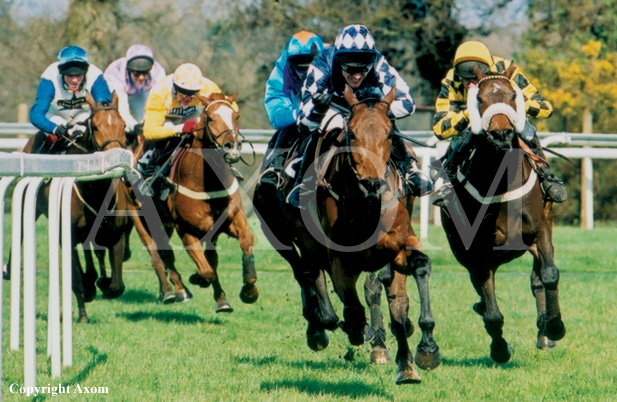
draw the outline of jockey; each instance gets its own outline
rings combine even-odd
[[[515,62],[491,55],[487,47],[479,41],[467,41],[458,46],[453,65],[442,82],[442,88],[436,100],[436,113],[433,119],[433,130],[438,139],[452,139],[443,161],[444,169],[450,181],[456,177],[456,170],[469,154],[473,146],[468,111],[466,110],[468,89],[475,86],[484,75],[490,73],[503,73]],[[553,112],[552,106],[527,79],[518,65],[510,78],[511,82],[519,87],[524,95],[527,116],[537,118],[549,118]],[[555,202],[560,203],[567,199],[567,193],[563,183],[552,173],[547,163],[538,166],[538,175],[545,193]],[[534,126],[528,121],[520,136],[529,147],[534,154],[546,160]],[[444,200],[453,191],[451,182],[440,187],[433,204],[443,207],[445,204]]]
[[[67,46],[58,53],[58,61],[49,65],[42,75],[37,91],[36,100],[30,111],[30,120],[33,125],[40,130],[35,136],[32,152],[37,153],[47,152],[58,138],[70,135],[76,135],[85,131],[85,121],[90,115],[90,108],[86,101],[86,91],[90,92],[96,102],[101,103],[109,103],[111,99],[110,91],[101,70],[90,63],[88,54],[83,48],[76,46]]]
[[[216,83],[202,76],[202,72],[196,64],[186,63],[180,65],[173,74],[168,75],[155,87],[150,91],[145,108],[143,132],[144,139],[151,142],[145,147],[150,148],[138,162],[138,167],[145,178],[152,175],[158,164],[163,158],[158,158],[159,154],[166,148],[174,149],[180,142],[180,137],[186,134],[193,135],[198,128],[199,119],[204,107],[197,95],[207,97],[214,93],[222,92]],[[154,180],[145,180],[146,186],[140,186],[140,191],[145,195],[152,195],[151,185]],[[154,179],[164,176],[166,168],[160,166]],[[239,111],[235,101],[232,105],[234,111]],[[161,193],[162,198],[166,196]]]
[[[153,52],[149,47],[141,44],[135,44],[128,48],[126,55],[112,62],[105,71],[104,76],[111,90],[115,90],[119,98],[119,111],[126,124],[126,132],[135,136],[142,133],[145,104],[150,90],[166,76],[164,68],[154,60]]]
[[[334,46],[325,49],[309,68],[302,90],[302,98],[297,119],[298,129],[303,136],[313,135],[312,145],[316,143],[314,137],[323,122],[329,121],[329,116],[337,112],[329,107],[332,102],[339,105],[347,106],[343,96],[345,85],[349,85],[356,95],[367,94],[381,98],[396,87],[396,99],[390,106],[389,114],[393,120],[406,117],[414,112],[415,106],[411,91],[407,83],[376,48],[373,37],[365,25],[356,24],[347,26],[337,36]],[[400,136],[392,135],[392,159],[406,182],[411,193],[417,197],[432,192],[432,185],[424,173],[417,167]],[[300,194],[309,195],[315,191],[315,176],[303,177],[312,161],[305,157],[296,178],[296,185],[290,193],[287,200],[292,205],[299,207]],[[303,154],[314,154],[314,150],[309,150]],[[394,130],[399,131],[394,123]]]
[[[296,139],[300,137],[296,123],[300,101],[300,92],[310,64],[323,50],[324,44],[321,38],[312,32],[304,31],[299,31],[289,39],[285,48],[275,63],[266,84],[265,98],[264,105],[271,124],[277,131],[269,143],[264,160],[263,167],[270,166],[263,174],[260,183],[277,186],[280,172],[283,168],[284,159],[286,155],[284,151],[290,147]]]

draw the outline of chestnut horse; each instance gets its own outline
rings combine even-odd
[[[428,285],[431,268],[430,260],[421,250],[421,245],[411,226],[411,214],[414,198],[401,193],[398,174],[390,161],[392,124],[387,112],[395,96],[395,89],[382,99],[367,99],[359,102],[350,88],[345,88],[345,99],[350,106],[351,112],[347,126],[338,137],[342,146],[329,151],[325,162],[316,162],[320,186],[315,200],[305,209],[295,211],[294,235],[286,238],[276,221],[281,220],[280,213],[268,211],[265,200],[268,196],[256,189],[256,208],[264,222],[264,231],[277,250],[289,261],[302,290],[304,315],[308,322],[307,339],[309,346],[318,350],[328,345],[324,330],[330,329],[336,317],[329,302],[323,278],[323,269],[329,272],[335,291],[344,305],[342,327],[352,345],[360,345],[374,337],[374,333],[367,323],[365,312],[357,293],[356,282],[362,272],[374,272],[388,265],[381,278],[387,292],[392,332],[396,339],[398,348],[395,359],[398,366],[397,384],[421,382],[420,377],[413,364],[413,358],[407,339],[413,332],[413,325],[408,317],[409,299],[406,293],[406,275],[413,275],[417,283],[421,305],[420,325],[423,335],[416,354],[416,364],[424,369],[431,369],[440,364],[439,349],[432,336],[434,321],[430,308]],[[294,257],[292,248],[288,247],[291,241],[302,253]],[[287,214],[294,214],[288,206]]]
[[[91,181],[79,181],[75,183],[71,204],[72,235],[73,249],[72,255],[73,273],[73,289],[78,305],[79,322],[89,322],[84,303],[93,300],[96,294],[95,280],[97,276],[96,271],[87,271],[84,276],[77,252],[77,245],[94,243],[108,249],[112,273],[111,280],[106,281],[102,287],[104,298],[116,298],[123,294],[125,288],[122,278],[122,265],[125,253],[126,236],[132,223],[130,218],[126,214],[109,212],[101,220],[101,211],[123,211],[127,209],[128,194],[125,185],[118,179],[103,179]],[[110,106],[96,103],[90,94],[85,97],[92,114],[86,121],[86,131],[82,137],[63,139],[67,142],[65,154],[82,154],[126,147],[125,124],[118,111],[118,98],[114,91]],[[49,183],[41,187],[37,203],[37,217],[48,212]],[[35,137],[32,137],[24,148],[24,152],[31,153]],[[88,269],[94,268],[90,263]]]
[[[185,136],[174,158],[173,167],[167,181],[173,188],[172,194],[163,202],[156,201],[156,207],[149,210],[147,201],[141,204],[143,215],[137,216],[137,204],[132,205],[135,227],[151,256],[151,262],[159,280],[160,288],[159,300],[164,303],[189,300],[192,296],[175,268],[173,251],[169,244],[169,236],[176,230],[186,250],[197,266],[197,272],[190,276],[190,282],[205,288],[212,284],[217,305],[216,312],[233,312],[219,281],[216,242],[221,232],[238,239],[242,250],[243,286],[240,292],[241,301],[254,304],[258,297],[253,251],[253,235],[248,224],[242,204],[238,181],[230,169],[230,164],[239,161],[241,141],[238,124],[238,114],[234,109],[235,95],[229,96],[216,92],[208,97],[198,96],[204,107],[199,120],[200,125],[192,135]],[[148,214],[160,216],[163,227],[154,227],[148,224]]]
[[[491,338],[490,355],[495,362],[502,363],[509,361],[512,352],[502,333],[504,318],[498,307],[495,292],[495,275],[498,267],[519,257],[528,251],[533,255],[533,268],[531,274],[531,290],[536,299],[538,336],[537,346],[544,349],[551,346],[565,335],[565,328],[561,318],[558,294],[559,272],[554,262],[554,250],[552,242],[552,202],[543,200],[540,186],[534,167],[519,136],[527,123],[523,93],[508,79],[510,72],[503,75],[489,75],[482,78],[477,87],[469,90],[468,104],[471,126],[470,135],[474,135],[475,153],[458,171],[458,182],[455,186],[456,194],[441,212],[443,227],[455,257],[468,271],[474,288],[481,300],[473,306],[474,311],[482,316],[486,330]],[[495,176],[486,172],[496,172]]]

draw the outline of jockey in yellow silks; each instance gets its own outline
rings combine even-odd
[[[470,88],[476,87],[480,79],[485,75],[493,73],[505,73],[511,66],[515,67],[509,78],[511,82],[521,90],[524,97],[525,109],[527,117],[540,118],[549,118],[553,112],[552,105],[547,101],[513,61],[492,55],[487,47],[480,41],[465,41],[457,49],[452,67],[442,81],[442,86],[435,104],[436,113],[433,118],[433,130],[438,139],[451,139],[450,146],[443,161],[445,171],[450,180],[455,179],[458,166],[462,163],[473,147],[473,135],[470,131],[470,119],[467,109],[467,95]],[[567,193],[563,184],[550,170],[549,164],[543,164],[537,167],[544,191],[554,202],[564,202],[567,198]],[[520,136],[533,153],[546,160],[534,127],[528,120]],[[451,190],[451,184],[447,183],[436,194],[435,205],[444,206],[443,200]]]

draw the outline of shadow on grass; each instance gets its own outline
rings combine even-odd
[[[442,365],[447,366],[470,367],[499,368],[505,369],[509,369],[520,368],[521,364],[515,360],[511,360],[508,362],[503,364],[497,363],[487,356],[472,358],[467,358],[455,359],[444,357],[442,355],[441,362],[442,360]]]
[[[361,400],[368,397],[376,397],[391,400],[392,396],[380,389],[366,385],[365,383],[355,381],[337,382],[330,382],[311,380],[299,380],[295,381],[287,380],[280,381],[264,382],[260,385],[260,390],[268,392],[278,390],[282,388],[293,389],[310,395],[314,395],[349,398],[358,398]]]
[[[222,320],[217,318],[208,320],[204,319],[204,318],[194,314],[186,314],[172,311],[164,312],[150,312],[140,311],[142,312],[124,313],[119,313],[115,316],[120,317],[132,322],[139,322],[149,320],[155,320],[166,323],[172,323],[170,322],[181,324],[191,325],[199,323],[212,324],[222,324]]]
[[[76,375],[74,377],[67,380],[61,380],[62,386],[66,388],[77,384],[81,384],[88,378],[90,374],[94,369],[96,367],[107,361],[108,357],[107,353],[100,353],[95,347],[89,346],[88,350],[91,354],[91,359],[89,363]],[[32,401],[40,402],[46,400],[50,397],[53,397],[54,395],[48,393],[46,394],[40,394],[33,398]]]
[[[116,299],[103,299],[106,300],[111,300],[127,304],[131,304],[154,303],[158,303],[158,299],[154,292],[147,292],[140,290],[126,290],[123,295]]]
[[[334,358],[324,361],[298,360],[293,361],[270,356],[266,357],[256,357],[236,356],[235,359],[238,363],[250,364],[256,366],[260,366],[277,364],[283,367],[292,367],[298,369],[308,369],[321,372],[333,369],[348,369],[352,368],[359,370],[366,370],[372,365],[365,361],[359,361],[355,360],[351,362],[345,361],[342,355],[338,359]]]

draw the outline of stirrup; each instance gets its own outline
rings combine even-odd
[[[432,206],[433,205],[443,208],[447,206],[448,200],[452,196],[454,191],[453,188],[453,184],[450,182],[445,182],[434,194],[435,198],[432,202]]]
[[[419,170],[414,170],[405,172],[404,179],[407,183],[409,187],[408,191],[415,197],[421,197],[429,194],[433,192],[433,186],[431,181],[427,175],[423,171]]]
[[[305,183],[301,183],[292,188],[292,189],[289,193],[286,198],[286,202],[296,208],[301,209],[305,209],[305,206],[300,204],[300,198],[313,194],[316,190],[311,190]]]
[[[555,180],[547,179],[542,182],[542,188],[546,198],[550,198],[553,202],[558,203],[564,203],[567,199],[567,191],[561,180],[555,178]]]
[[[282,181],[281,175],[280,171],[273,167],[269,167],[261,173],[259,180],[260,185],[270,185],[276,187],[274,188],[279,188]]]

